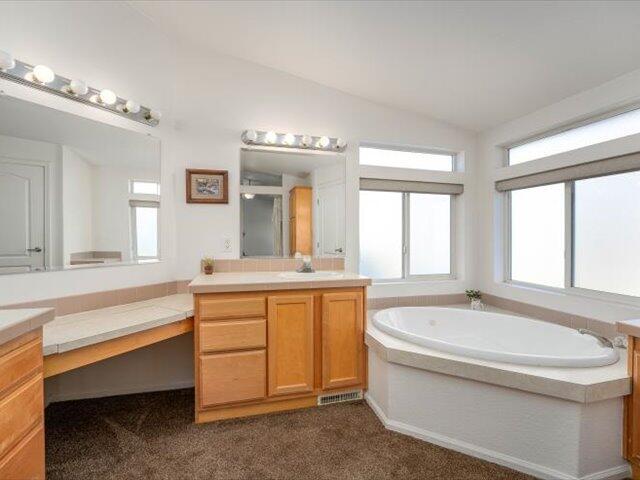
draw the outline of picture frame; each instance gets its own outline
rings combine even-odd
[[[186,169],[186,203],[228,204],[228,170],[193,169]]]

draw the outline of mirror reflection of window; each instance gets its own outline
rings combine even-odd
[[[158,236],[159,231],[158,226],[158,218],[159,202],[130,200],[131,209],[132,231],[132,245],[133,249],[132,254],[134,261],[158,259],[159,255],[158,248],[159,241]]]

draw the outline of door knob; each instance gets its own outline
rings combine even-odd
[[[34,248],[30,248],[26,250],[29,252],[35,252],[37,253],[42,252],[42,248],[40,247],[36,247]]]
[[[337,253],[342,253],[343,251],[343,249],[341,248],[337,248],[333,251]]]

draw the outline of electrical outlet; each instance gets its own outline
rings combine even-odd
[[[232,251],[232,242],[231,238],[224,238],[223,241],[223,252],[226,253],[231,253]]]

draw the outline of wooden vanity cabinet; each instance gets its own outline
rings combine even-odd
[[[624,411],[625,409],[624,422],[624,434],[623,453],[625,458],[631,463],[632,471],[632,478],[635,480],[640,480],[640,339],[629,335],[627,348],[628,356],[628,371],[632,378],[632,393],[625,398]]]
[[[7,343],[0,346],[0,479],[40,480],[45,478],[43,365],[41,328],[18,337]]]
[[[290,256],[298,252],[304,255],[313,255],[312,226],[312,188],[298,186],[290,190],[289,197],[289,244]]]
[[[215,293],[195,294],[195,316],[194,335],[196,358],[196,423],[317,405],[317,396],[323,393],[365,388],[365,369],[364,322],[364,287],[348,288],[318,289],[237,293]]]

